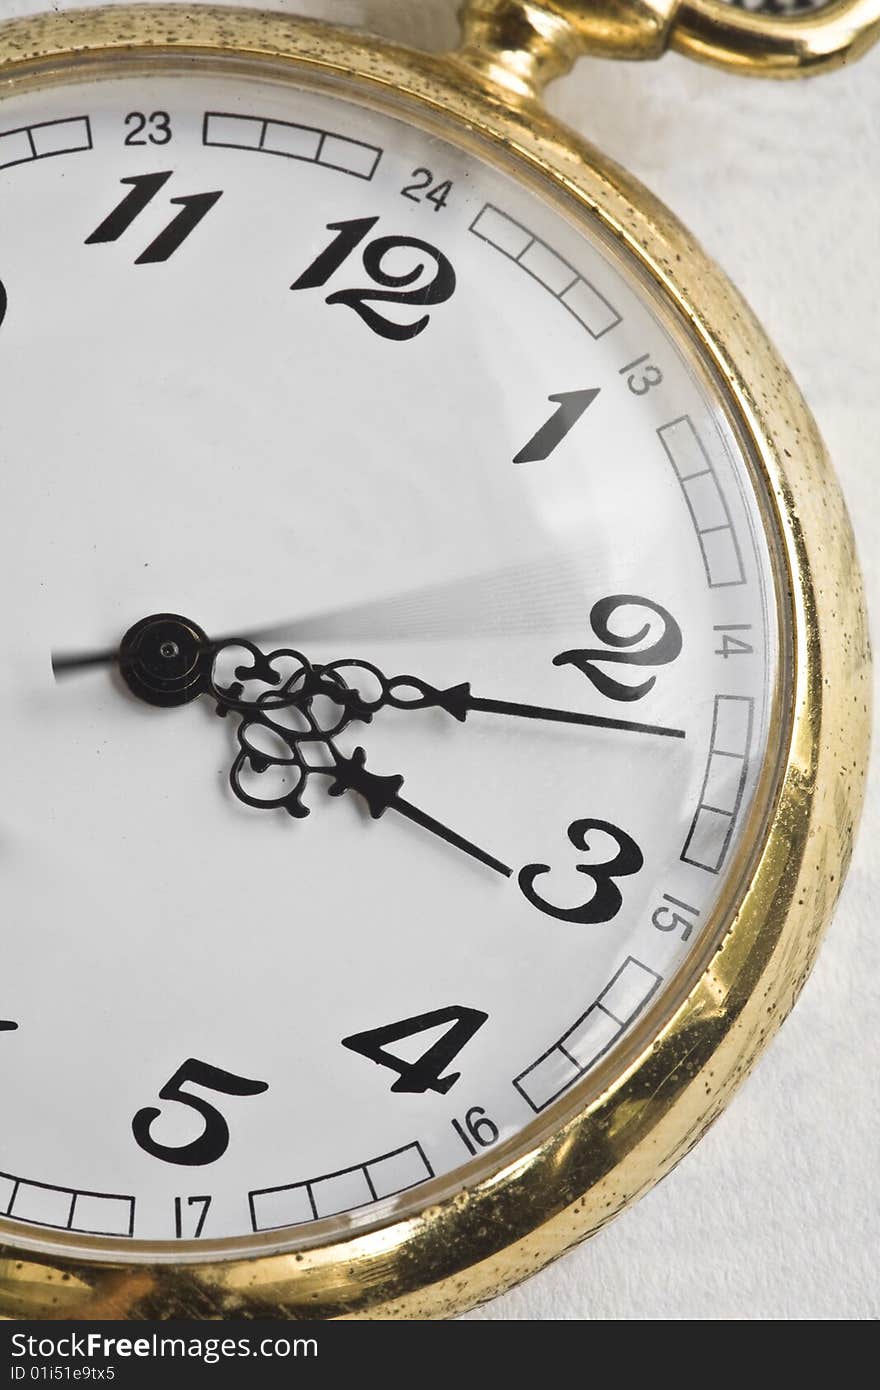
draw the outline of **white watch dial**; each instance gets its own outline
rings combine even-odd
[[[5,923],[0,1013],[0,1215],[19,1241],[112,1236],[117,1251],[155,1240],[184,1255],[216,1237],[289,1243],[388,1217],[571,1102],[650,1009],[676,996],[735,870],[756,801],[780,679],[773,563],[751,470],[709,377],[632,268],[565,209],[454,144],[342,99],[239,76],[177,73],[56,86],[0,101],[2,566],[7,649],[0,696],[6,748],[0,854]],[[234,634],[287,656],[251,678],[223,719],[208,696],[165,709],[136,698],[112,663],[53,673],[50,656],[113,646],[142,618],[182,614],[212,639]],[[213,678],[222,687],[254,654],[223,648]]]

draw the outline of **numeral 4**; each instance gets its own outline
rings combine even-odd
[[[398,1072],[398,1079],[391,1087],[392,1092],[420,1094],[429,1091],[446,1094],[460,1077],[458,1072],[443,1076],[446,1068],[488,1019],[488,1015],[481,1011],[460,1006],[451,1006],[368,1031],[356,1034],[342,1040],[342,1045],[374,1062]],[[446,1024],[450,1025],[444,1034],[415,1061],[407,1061],[386,1050],[386,1046]]]

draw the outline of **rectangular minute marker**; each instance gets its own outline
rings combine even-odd
[[[680,857],[682,861],[716,875],[723,867],[733,836],[747,778],[754,716],[754,702],[751,697],[720,695],[715,697],[712,733],[699,803]]]
[[[382,157],[382,149],[362,141],[310,126],[260,117],[210,111],[205,113],[203,129],[204,146],[254,151],[321,166],[367,181],[372,179]]]
[[[415,1142],[359,1165],[278,1188],[255,1190],[249,1194],[252,1225],[255,1232],[275,1229],[341,1213],[396,1195],[433,1177],[434,1173],[419,1143]]]
[[[87,150],[91,148],[91,136],[88,118],[81,117],[47,123],[31,127],[31,136],[34,146],[36,159],[57,155]]]
[[[684,416],[658,428],[657,432],[683,492],[702,554],[709,588],[728,587],[745,583],[745,574],[739,546],[727,504],[710,459],[689,417]]]
[[[513,1084],[535,1112],[539,1113],[580,1079],[623,1033],[659,987],[662,976],[630,955],[623,963],[596,1000],[559,1041],[514,1079]]]
[[[486,204],[471,225],[471,232],[517,264],[539,283],[585,327],[592,337],[597,339],[621,323],[621,317],[608,301],[562,257],[527,229],[491,204]]]
[[[71,1220],[71,1229],[85,1233],[113,1236],[133,1236],[134,1212],[134,1198],[107,1196],[88,1193],[76,1193]]]
[[[70,1189],[0,1174],[0,1211],[20,1221],[87,1234],[130,1237],[134,1234],[135,1197],[118,1194],[106,1194]]]
[[[59,155],[87,151],[92,149],[91,127],[89,118],[85,116],[42,123],[12,131],[0,133],[0,170],[22,164]]]

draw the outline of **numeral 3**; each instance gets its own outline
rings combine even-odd
[[[519,873],[518,880],[520,888],[527,900],[544,913],[562,921],[583,924],[603,923],[612,920],[618,913],[622,904],[622,895],[615,880],[638,872],[643,866],[644,858],[636,842],[626,833],[608,822],[594,819],[582,819],[571,824],[567,832],[570,842],[580,851],[589,851],[588,833],[592,830],[599,830],[613,838],[618,846],[618,853],[611,859],[599,864],[577,864],[577,871],[594,881],[595,893],[587,903],[570,908],[558,907],[544,899],[534,890],[535,879],[550,871],[550,866],[539,864],[526,865]]]

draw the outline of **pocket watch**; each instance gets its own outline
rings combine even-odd
[[[458,51],[435,57],[327,25],[235,9],[136,6],[50,15],[0,24],[0,337],[7,663],[2,690],[7,796],[3,821],[4,968],[0,1004],[0,1312],[6,1317],[450,1317],[525,1277],[612,1218],[673,1167],[717,1116],[796,1000],[841,887],[861,801],[868,743],[869,656],[860,576],[844,505],[807,407],[746,305],[675,219],[627,174],[548,115],[540,92],[581,55],[653,59],[669,47],[738,72],[797,76],[845,62],[877,37],[876,7],[851,0],[794,21],[731,11],[712,0],[468,0]]]

